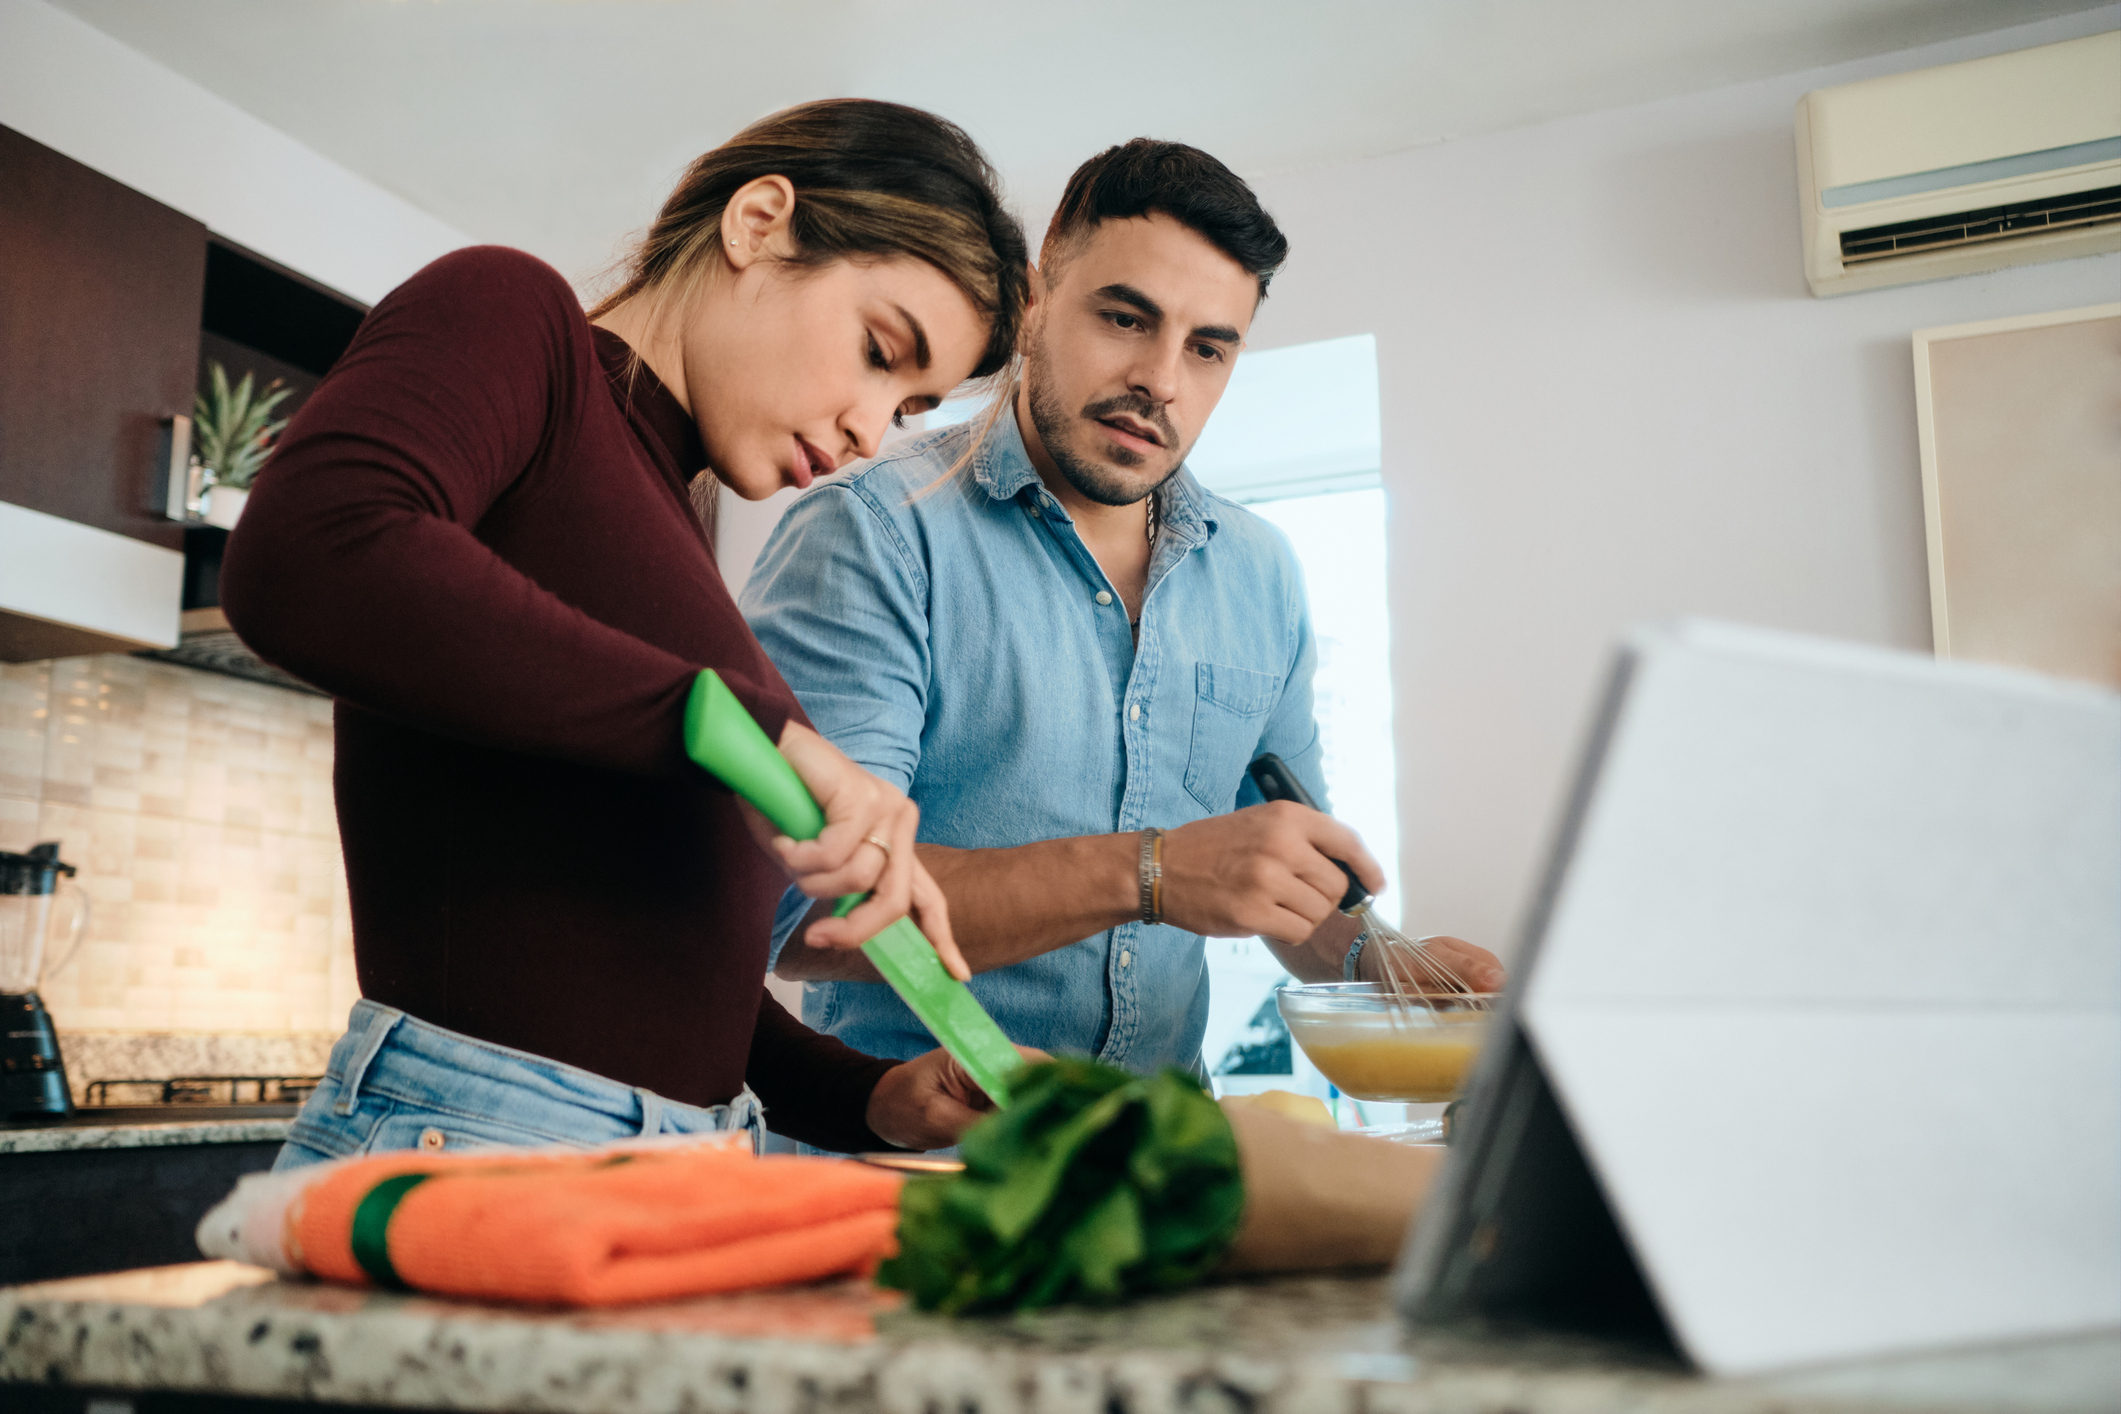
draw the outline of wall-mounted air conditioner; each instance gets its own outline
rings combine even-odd
[[[1815,295],[1833,294],[2121,249],[2121,29],[2028,50],[1814,91],[1797,104],[1796,137],[1806,274]]]

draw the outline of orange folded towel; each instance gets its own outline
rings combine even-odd
[[[304,1192],[286,1217],[292,1249],[304,1267],[325,1279],[386,1284],[463,1297],[588,1306],[645,1301],[780,1285],[869,1270],[894,1251],[900,1176],[845,1160],[753,1156],[746,1152],[709,1148],[659,1151],[430,1155],[395,1153],[342,1165]]]

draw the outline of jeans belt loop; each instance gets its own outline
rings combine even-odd
[[[405,1019],[405,1012],[364,1001],[357,1009],[363,1012],[364,1032],[361,1045],[343,1083],[339,1096],[333,1108],[336,1115],[346,1117],[353,1113],[366,1072],[396,1026]]]
[[[727,1127],[731,1129],[743,1129],[749,1132],[754,1154],[762,1151],[765,1132],[764,1116],[766,1108],[747,1083],[728,1106]]]
[[[643,1136],[656,1136],[663,1131],[665,1102],[661,1096],[646,1088],[634,1087],[641,1107],[641,1123],[639,1133]]]

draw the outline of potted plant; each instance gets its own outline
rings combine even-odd
[[[250,488],[288,418],[272,419],[271,412],[292,392],[276,379],[261,390],[254,389],[254,376],[247,372],[232,389],[225,368],[218,360],[209,360],[210,389],[195,396],[194,461],[201,469],[202,511],[207,522],[232,529],[240,516]]]

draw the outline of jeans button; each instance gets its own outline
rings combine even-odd
[[[446,1142],[446,1135],[439,1128],[427,1127],[421,1132],[418,1142],[421,1149],[431,1151],[444,1149]]]

